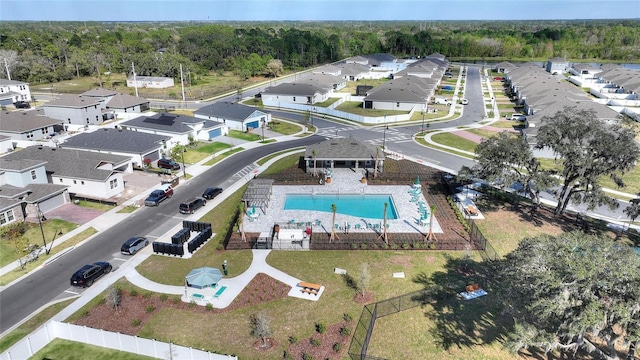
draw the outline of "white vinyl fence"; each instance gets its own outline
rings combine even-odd
[[[54,339],[59,338],[117,350],[124,351],[160,359],[191,360],[237,360],[237,357],[229,355],[222,355],[150,339],[146,339],[135,336],[125,335],[108,331],[65,323],[52,320],[47,323],[17,343],[0,355],[0,360],[23,360],[28,359]]]

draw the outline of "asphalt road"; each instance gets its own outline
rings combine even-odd
[[[192,196],[200,196],[206,187],[215,186],[226,187],[237,178],[242,176],[242,170],[254,161],[271,153],[294,147],[305,146],[322,141],[322,137],[312,136],[298,140],[270,144],[238,153],[223,161],[176,189],[173,197],[163,202],[157,207],[140,209],[131,214],[126,220],[98,234],[91,240],[50,264],[31,274],[21,281],[3,290],[0,295],[0,333],[2,333],[43,306],[53,301],[73,296],[83,290],[69,286],[69,280],[72,273],[84,265],[98,261],[110,261],[115,269],[128,259],[126,255],[120,255],[119,248],[125,240],[133,236],[146,236],[152,241],[167,232],[188,216],[177,213],[178,206],[181,201]]]

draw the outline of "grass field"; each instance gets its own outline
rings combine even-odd
[[[113,350],[97,346],[90,345],[83,343],[56,338],[35,354],[32,359],[49,359],[64,360],[81,359],[73,354],[79,355],[83,354],[93,360],[140,360],[153,359],[155,358],[134,354],[129,352]]]
[[[395,115],[408,114],[408,111],[381,110],[367,109],[362,108],[362,102],[352,101],[347,101],[336,107],[336,110],[342,111],[347,113],[351,113],[363,116],[376,117],[383,117],[386,115],[390,116]]]
[[[454,134],[450,133],[440,133],[432,136],[431,139],[435,142],[439,144],[456,148],[462,150],[471,152],[475,152],[477,145],[475,142],[468,140]]]

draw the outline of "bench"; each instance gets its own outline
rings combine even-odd
[[[227,288],[227,286],[222,286],[214,295],[214,299],[217,298],[219,298]]]
[[[196,293],[195,293],[191,295],[191,298],[194,300],[204,300],[204,295]]]
[[[307,288],[303,289],[302,288],[301,292],[315,295],[317,296],[318,295],[318,291],[314,289],[305,289]]]
[[[306,282],[300,282],[299,281],[298,286],[304,288],[300,290],[304,293],[307,293],[317,295],[321,287],[322,286],[317,284]]]

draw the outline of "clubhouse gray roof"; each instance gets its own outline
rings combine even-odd
[[[120,93],[113,96],[106,105],[107,108],[112,109],[124,109],[151,102],[147,99],[143,98]]]
[[[43,106],[58,107],[63,107],[84,108],[92,106],[96,106],[100,105],[100,100],[90,97],[85,97],[78,95],[59,95],[47,103]]]
[[[58,148],[54,148],[42,146],[31,146],[21,150],[10,153],[4,156],[3,159],[16,160],[26,159],[46,161],[45,168],[46,172],[53,175],[67,178],[103,181],[107,180],[114,171],[106,169],[99,169],[98,167],[106,163],[113,164],[113,167],[118,167],[123,165],[130,161],[130,157],[124,156],[72,149]]]
[[[92,89],[87,91],[80,94],[81,96],[96,97],[106,97],[113,96],[119,93],[115,92],[117,91],[101,88],[95,88],[97,89]]]
[[[54,125],[63,124],[65,121],[50,118],[42,115],[36,111],[21,111],[19,112],[16,111],[12,112],[5,112],[0,115],[0,131],[3,132],[15,133],[19,134],[44,128]]]
[[[142,132],[108,128],[105,128],[90,132],[81,133],[71,137],[60,145],[64,148],[68,148],[118,152],[144,155],[159,148],[162,144],[163,140],[168,141],[172,137],[146,133]]]
[[[217,102],[203,107],[194,112],[194,114],[228,119],[231,120],[238,120],[242,121],[252,116],[257,111],[266,114],[270,112],[241,104],[228,102]]]
[[[204,124],[202,129],[210,129],[224,125],[222,123],[210,120],[184,115],[161,113],[159,113],[152,116],[141,116],[128,121],[122,122],[121,125],[130,128],[135,128],[157,130],[170,133],[183,134],[187,134],[193,132],[195,125]]]
[[[313,151],[315,150],[317,160],[374,160],[376,156],[376,149],[374,147],[350,137],[351,138],[337,138],[331,139],[315,144],[307,146],[305,153],[305,158],[313,158]],[[381,153],[378,160],[382,160],[383,157]]]

